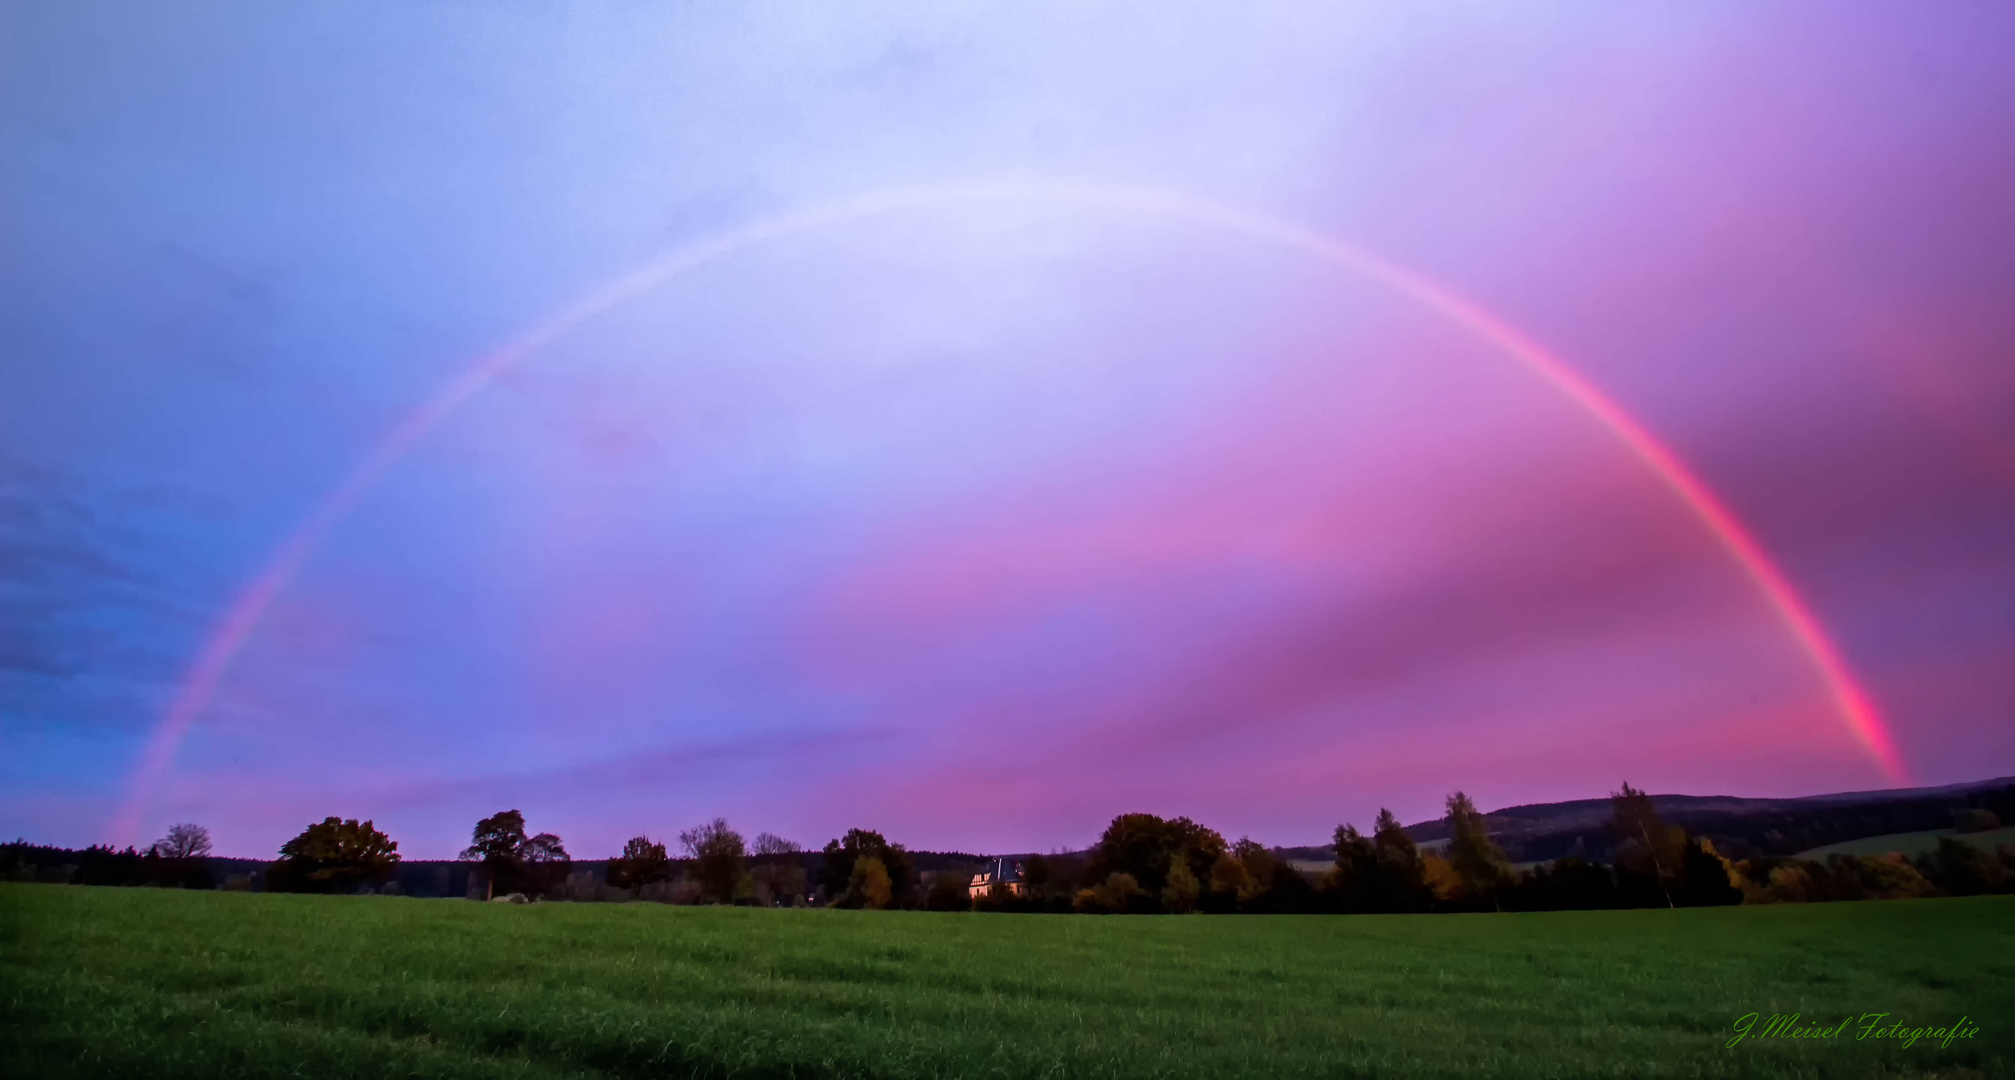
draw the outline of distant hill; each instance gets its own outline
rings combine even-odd
[[[1793,798],[1754,798],[1719,795],[1654,794],[1652,802],[1666,821],[1712,839],[1723,854],[1739,858],[1761,855],[1788,855],[1861,838],[1951,828],[1955,810],[1970,808],[1991,810],[2007,822],[2015,821],[2015,776],[1933,787],[1833,793]],[[1612,811],[1610,799],[1602,798],[1520,805],[1489,811],[1484,816],[1492,836],[1514,862],[1537,862],[1573,855],[1600,861],[1609,858],[1613,844],[1607,830]],[[1409,836],[1426,847],[1438,847],[1450,834],[1445,818],[1408,825]],[[1329,846],[1278,848],[1291,859],[1314,860],[1334,857]]]

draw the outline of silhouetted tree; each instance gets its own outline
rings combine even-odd
[[[149,884],[175,888],[210,889],[215,887],[215,881],[207,862],[212,846],[208,830],[199,825],[184,823],[171,826],[164,838],[155,842],[147,853],[145,881]]]
[[[181,860],[206,857],[211,854],[213,844],[206,828],[197,824],[182,823],[171,827],[164,838],[155,842],[153,849],[161,858]]]
[[[521,853],[520,890],[535,896],[543,895],[556,889],[568,876],[571,860],[559,837],[551,833],[539,833],[527,839]]]
[[[608,883],[615,888],[639,889],[644,886],[670,880],[672,870],[666,846],[645,836],[638,836],[627,841],[621,855],[610,860],[607,873]]]
[[[1675,899],[1680,906],[1718,906],[1741,904],[1744,894],[1737,883],[1738,873],[1718,855],[1711,841],[1704,838],[1697,838],[1687,842],[1682,849],[1680,867],[1677,875],[1678,889]]]
[[[479,860],[485,872],[487,897],[494,898],[499,884],[509,893],[518,882],[526,839],[524,816],[515,808],[480,820],[473,829],[471,845],[461,853],[461,858]]]
[[[461,853],[461,858],[479,860],[485,873],[486,895],[493,898],[501,892],[540,895],[558,886],[566,877],[571,861],[559,837],[548,832],[527,837],[523,814],[513,809],[483,819],[473,828],[471,845]]]
[[[1144,892],[1157,895],[1165,887],[1172,859],[1181,858],[1188,863],[1192,876],[1200,879],[1208,875],[1219,857],[1228,851],[1221,835],[1184,817],[1166,820],[1149,813],[1119,814],[1110,823],[1092,853],[1086,874],[1094,881],[1106,881],[1115,873],[1128,874]]]
[[[801,845],[765,831],[758,835],[754,847],[753,864],[750,869],[756,902],[765,906],[786,905],[794,906],[803,902],[807,884],[807,876],[801,860]]]
[[[1446,807],[1451,837],[1445,853],[1463,891],[1473,902],[1501,910],[1500,892],[1512,884],[1515,878],[1510,865],[1500,848],[1490,839],[1483,817],[1465,792],[1457,791],[1448,797]]]
[[[349,892],[363,885],[374,885],[389,879],[400,859],[395,842],[374,827],[374,822],[330,817],[318,824],[312,825],[280,847],[280,859],[271,865],[267,877],[267,888],[273,891],[317,892]]]
[[[850,890],[855,863],[862,857],[872,856],[882,863],[884,874],[889,878],[892,897],[898,902],[907,894],[913,879],[913,872],[907,852],[901,845],[889,843],[880,833],[856,828],[848,830],[843,838],[831,841],[824,847],[820,881],[830,899],[844,906],[856,906]]]
[[[1416,912],[1429,910],[1433,896],[1427,884],[1424,865],[1417,847],[1389,809],[1382,809],[1376,821],[1372,841],[1377,869],[1376,890],[1380,910],[1391,912]]]
[[[732,903],[743,892],[746,854],[742,836],[733,830],[722,817],[681,833],[680,840],[690,858],[694,860],[692,876],[698,883],[705,898],[711,902],[722,904]]]
[[[1686,839],[1683,829],[1665,826],[1661,821],[1650,796],[1625,782],[1611,797],[1613,812],[1611,830],[1617,841],[1616,861],[1619,869],[1653,877],[1667,907],[1673,907],[1672,892],[1683,862]]]
[[[925,910],[938,911],[963,911],[973,907],[970,892],[971,871],[966,870],[942,870],[933,873],[924,900]]]

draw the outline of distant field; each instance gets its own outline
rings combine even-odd
[[[1819,847],[1800,853],[1798,857],[1822,861],[1831,855],[1876,856],[1899,852],[1912,857],[1935,850],[1941,837],[1949,836],[1975,845],[1991,853],[2000,844],[2015,844],[2015,826],[1962,835],[1951,829],[1891,834],[1865,838]]]
[[[1687,910],[1444,916],[1096,917],[673,908],[655,905],[510,904],[0,884],[0,1073],[8,1076],[619,1077],[1968,1077],[2015,1076],[2015,897]],[[1869,1042],[1752,1042],[1726,1050],[1729,1023],[1752,1009],[1829,1019],[1876,1011],[1931,1025],[1971,1015],[1982,1034],[1948,1049]]]

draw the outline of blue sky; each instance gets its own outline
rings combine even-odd
[[[149,734],[236,597],[356,463],[470,362],[651,257],[768,218],[893,187],[991,180],[1107,183],[1251,209],[1370,249],[1460,293],[1558,354],[1670,446],[1740,516],[1803,595],[1886,715],[1915,779],[1935,783],[2014,773],[2015,545],[2015,224],[2005,6],[1781,5],[1763,13],[1675,5],[1265,6],[1215,14],[1142,5],[761,7],[434,5],[16,5],[0,35],[0,634],[0,832],[77,845],[107,838]],[[815,843],[859,823],[920,846],[999,850],[1082,844],[1121,810],[1179,812],[1285,844],[1390,806],[1423,817],[1458,785],[1488,804],[1601,794],[1623,777],[1656,789],[1792,794],[1884,783],[1741,574],[1641,468],[1547,386],[1392,290],[1234,234],[1040,201],[942,207],[818,229],[712,263],[571,332],[439,426],[318,544],[231,663],[142,822],[204,821],[228,851],[258,855],[326,813],[378,818],[415,854],[449,854],[475,817],[514,804],[589,855],[718,814]]]

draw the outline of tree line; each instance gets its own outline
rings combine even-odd
[[[1328,865],[1299,864],[1247,837],[1234,842],[1195,821],[1137,813],[1117,815],[1089,851],[1015,858],[1019,879],[972,894],[976,858],[913,853],[874,830],[851,829],[816,852],[766,832],[752,843],[718,817],[678,834],[679,855],[651,836],[634,836],[601,870],[576,866],[557,834],[530,831],[520,810],[506,810],[477,821],[461,857],[470,867],[468,897],[491,900],[657,901],[670,903],[1134,914],[1169,913],[1389,913],[1711,906],[2015,892],[2015,848],[2002,844],[1994,854],[1950,836],[1918,858],[1835,856],[1822,862],[1783,856],[1725,857],[1709,839],[1662,820],[1650,797],[1627,783],[1610,796],[1608,863],[1572,856],[1517,867],[1506,857],[1471,798],[1458,790],[1445,802],[1445,839],[1419,845],[1389,810],[1381,810],[1367,835],[1351,823],[1337,827]],[[0,850],[0,865],[11,879],[212,888],[208,831],[185,823],[147,849],[64,851],[16,842]],[[329,817],[288,840],[262,876],[267,891],[344,893],[393,891],[399,845],[369,821]],[[1960,828],[1973,832],[1999,827],[1998,816],[1966,808]]]

